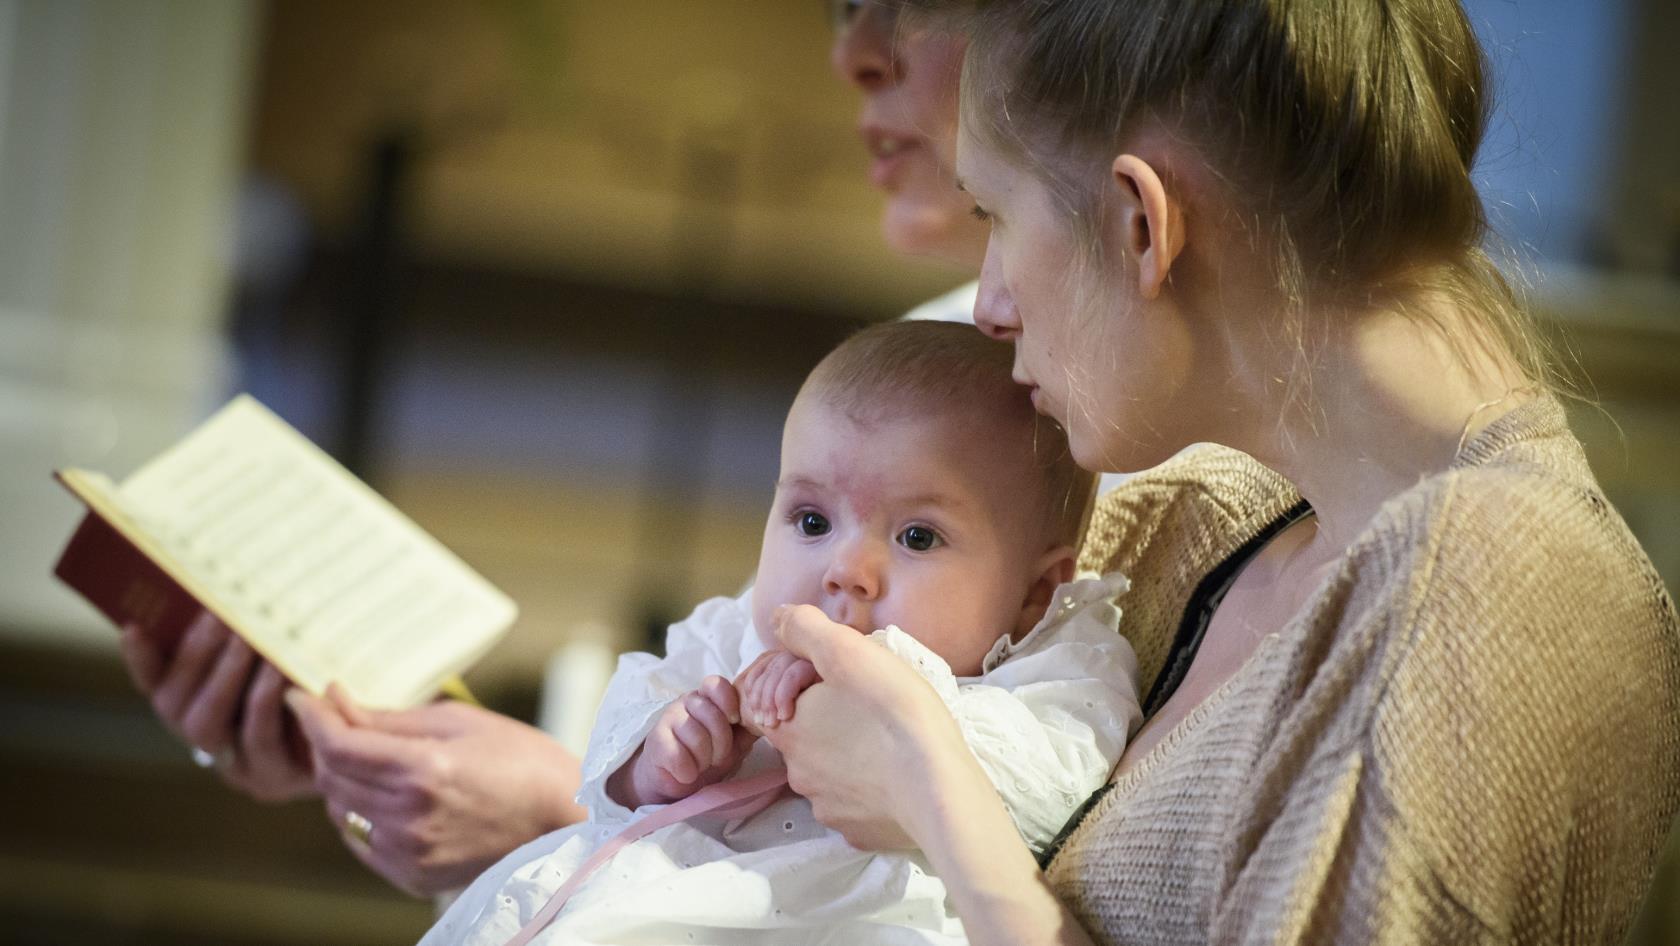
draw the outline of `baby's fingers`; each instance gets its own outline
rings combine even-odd
[[[775,707],[777,720],[785,721],[793,719],[795,704],[800,694],[820,680],[812,663],[803,659],[795,659],[782,673],[775,686]]]
[[[755,712],[764,726],[773,727],[783,718],[779,715],[777,692],[780,682],[790,666],[801,659],[786,651],[775,651],[770,655],[772,659],[767,665],[764,674],[760,679],[752,700]]]
[[[756,698],[775,652],[768,652],[759,656],[736,678],[735,685],[740,703],[740,712],[743,717],[751,717],[756,715]]]
[[[732,742],[732,724],[721,709],[713,702],[697,691],[684,697],[684,707],[688,712],[689,720],[677,729],[678,736],[700,762],[702,769],[719,765],[728,755]]]
[[[672,780],[683,785],[690,785],[699,778],[700,768],[697,756],[684,744],[679,735],[682,727],[694,724],[692,720],[685,720],[674,727],[661,726],[657,727],[649,734],[645,744],[645,756],[651,766],[666,773]]]
[[[741,708],[739,691],[730,681],[720,676],[713,675],[704,679],[696,692],[708,700],[721,711],[728,722],[733,725],[740,721]]]

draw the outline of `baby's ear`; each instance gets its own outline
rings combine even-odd
[[[1019,641],[1043,619],[1050,606],[1053,595],[1058,586],[1072,580],[1075,573],[1075,549],[1068,545],[1059,545],[1045,552],[1039,559],[1035,567],[1037,576],[1029,588],[1013,636],[1014,640]]]

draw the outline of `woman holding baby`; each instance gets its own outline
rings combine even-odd
[[[1065,0],[979,3],[955,14],[968,34],[956,172],[991,229],[975,313],[983,330],[1016,345],[1015,377],[1067,430],[1076,459],[1092,470],[1148,470],[1100,503],[1084,563],[1128,571],[1137,591],[1121,600],[1147,682],[1146,720],[1114,772],[1042,873],[927,688],[852,632],[806,607],[786,613],[778,635],[823,677],[769,736],[819,817],[862,847],[919,846],[945,880],[974,942],[1618,942],[1637,909],[1680,798],[1680,645],[1673,606],[1644,555],[1602,495],[1564,421],[1541,345],[1480,245],[1486,224],[1470,174],[1488,105],[1478,43],[1455,0],[1349,3]],[[1242,450],[1208,449],[1173,455],[1200,440]]]

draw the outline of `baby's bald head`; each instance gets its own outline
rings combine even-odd
[[[1029,467],[1039,488],[1037,499],[1043,518],[1044,532],[1052,544],[1076,545],[1095,479],[1075,464],[1062,429],[1033,409],[1026,389],[1012,381],[1013,349],[966,324],[928,321],[899,321],[876,325],[852,335],[821,361],[802,386],[798,399],[818,399],[862,426],[913,416],[945,418],[996,445],[989,454],[1001,470],[1018,463]]]

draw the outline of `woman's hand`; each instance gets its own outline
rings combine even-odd
[[[346,844],[363,863],[397,887],[417,896],[461,888],[486,868],[519,845],[586,816],[572,800],[582,779],[578,760],[540,729],[484,709],[448,700],[405,711],[376,712],[357,707],[336,685],[323,700],[294,689],[286,698],[303,725],[313,750],[317,789],[324,795],[329,816],[345,835]],[[345,829],[352,811],[371,826],[364,839]]]
[[[119,639],[122,658],[134,684],[148,699],[163,724],[185,742],[216,759],[215,770],[226,783],[260,801],[277,802],[312,795],[312,775],[309,756],[287,714],[282,700],[287,683],[283,676],[207,610],[190,623],[171,654],[164,651],[137,626],[123,626]]]
[[[765,737],[785,755],[791,788],[810,799],[815,817],[863,850],[919,847],[944,881],[959,916],[976,945],[1052,943],[1090,945],[1088,936],[1052,893],[998,795],[964,742],[955,722],[933,690],[901,660],[848,627],[831,621],[815,606],[780,608],[775,634],[786,649],[811,661],[822,680],[801,695],[793,718],[765,731]]]
[[[785,756],[791,788],[811,801],[815,818],[863,850],[913,848],[919,823],[931,814],[927,809],[938,800],[937,787],[919,780],[935,773],[932,760],[970,755],[953,720],[933,690],[905,663],[849,627],[831,621],[815,606],[784,607],[777,612],[776,636],[789,652],[810,661],[821,680],[800,694],[794,716],[765,731],[765,737]],[[905,773],[918,773],[908,784]],[[982,786],[995,797],[982,775]]]

